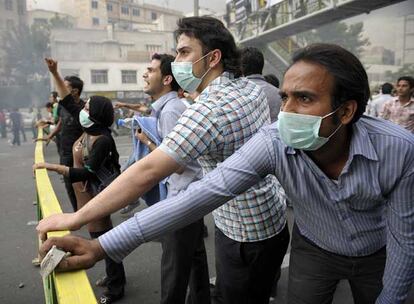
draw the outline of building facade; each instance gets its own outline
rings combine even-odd
[[[5,34],[22,25],[27,25],[27,17],[26,0],[0,0],[0,45],[4,45],[5,42],[3,40]],[[8,81],[4,76],[5,62],[5,54],[1,47],[0,49],[0,86],[7,85]]]
[[[106,29],[53,29],[51,35],[51,56],[59,61],[59,67],[63,76],[78,75],[84,82],[84,96],[102,95],[112,99],[134,101],[145,99],[142,76],[153,53],[175,53],[175,42],[172,32],[160,31],[127,31],[114,29],[110,24]]]
[[[183,16],[181,12],[153,5],[145,4],[141,4],[134,0],[55,0],[60,2],[59,7],[61,12],[76,17],[77,21],[76,27],[80,28],[95,29],[105,29],[108,24],[113,25],[115,29],[119,29],[131,31],[150,30],[156,29],[161,31],[170,30],[175,27],[178,19]]]

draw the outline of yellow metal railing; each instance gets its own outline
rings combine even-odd
[[[95,296],[85,271],[83,270],[61,273],[55,272],[43,281],[44,286],[45,298],[45,303],[73,304],[82,304],[97,303]],[[62,213],[60,205],[52,186],[46,169],[37,169],[35,173],[35,184],[37,192],[38,219],[49,216],[56,213]],[[42,141],[38,141],[35,148],[35,163],[44,162],[43,149],[43,145]],[[48,232],[48,237],[57,237],[66,235],[70,233],[69,231]],[[39,127],[38,138],[43,138],[43,131]]]

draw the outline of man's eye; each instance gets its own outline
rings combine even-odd
[[[303,96],[305,95],[299,97],[299,99],[303,102],[309,102],[312,100],[307,96]]]

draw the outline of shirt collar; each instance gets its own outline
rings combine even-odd
[[[378,157],[370,138],[367,130],[361,121],[357,121],[359,122],[354,123],[352,127],[352,135],[350,147],[349,158],[351,161],[355,155],[360,155],[366,158],[371,160],[378,161]],[[296,154],[296,150],[292,147],[286,146],[286,153],[292,155]]]
[[[265,81],[266,81],[263,75],[259,74],[252,74],[245,77],[248,79],[259,79]]]
[[[203,100],[204,97],[208,97],[210,91],[217,86],[222,85],[229,82],[234,79],[234,75],[232,73],[224,71],[220,76],[219,76],[210,82],[208,86],[203,90],[195,101]]]
[[[363,122],[361,120],[362,116],[360,120],[353,124],[352,129],[352,135],[350,149],[350,158],[353,158],[354,155],[360,155],[366,158],[371,160],[378,161],[378,156],[372,143],[367,130]]]
[[[406,107],[410,105],[414,102],[414,98],[412,97],[408,103],[402,106],[402,107]],[[399,102],[399,98],[398,97],[394,99],[395,104],[397,102]]]
[[[171,91],[166,94],[163,95],[154,102],[151,104],[153,110],[157,115],[158,117],[159,113],[168,101],[175,98],[178,98],[177,92],[175,91]]]

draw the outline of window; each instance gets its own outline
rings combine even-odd
[[[91,83],[94,84],[107,84],[108,82],[108,71],[106,70],[91,70]]]
[[[94,9],[98,9],[98,1],[94,0],[91,2],[91,7]]]
[[[122,70],[122,83],[125,84],[136,84],[137,82],[137,71],[135,70]]]
[[[140,16],[140,10],[136,8],[133,8],[132,12],[133,16]]]
[[[129,15],[129,8],[125,6],[122,6],[121,9],[121,13],[125,15]]]
[[[93,25],[97,25],[95,26],[99,25],[99,18],[95,17],[92,18],[93,24]]]
[[[12,0],[5,0],[5,9],[8,10],[13,10],[13,4]]]
[[[107,11],[111,11],[112,12],[113,11],[113,7],[112,4],[108,3],[107,6]]]
[[[146,45],[146,50],[151,53],[160,52],[161,50],[161,45],[149,44],[150,45]]]
[[[151,12],[151,18],[152,20],[156,20],[157,18],[157,13],[153,12]]]
[[[17,6],[18,12],[18,14],[22,16],[23,14],[24,16],[25,12],[23,4],[19,3],[18,4],[18,8]]]

